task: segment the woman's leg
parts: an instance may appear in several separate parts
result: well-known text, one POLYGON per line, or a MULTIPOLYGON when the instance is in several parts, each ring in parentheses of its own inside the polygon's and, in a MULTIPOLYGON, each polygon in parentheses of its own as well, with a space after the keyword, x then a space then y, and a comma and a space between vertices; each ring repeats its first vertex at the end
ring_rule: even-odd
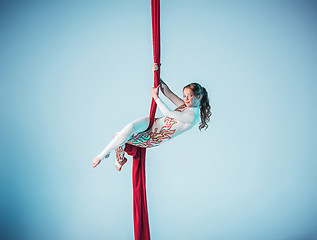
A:
POLYGON ((110 152, 119 146, 124 144, 124 143, 130 139, 133 134, 145 131, 148 126, 150 121, 148 116, 134 120, 133 122, 132 122, 126 125, 121 131, 117 133, 111 141, 106 147, 97 157, 101 160, 105 157, 109 157, 110 152))
POLYGON ((121 171, 122 166, 127 162, 127 160, 125 156, 125 150, 124 152, 125 146, 125 144, 124 144, 120 146, 115 149, 116 157, 115 165, 117 170, 120 171, 121 171))

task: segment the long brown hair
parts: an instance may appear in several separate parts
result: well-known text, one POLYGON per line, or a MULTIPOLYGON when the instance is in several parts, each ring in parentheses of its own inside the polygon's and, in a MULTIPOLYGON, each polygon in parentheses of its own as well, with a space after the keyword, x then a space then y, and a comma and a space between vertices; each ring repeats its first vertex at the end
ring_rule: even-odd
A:
POLYGON ((200 106, 200 117, 201 121, 199 125, 199 129, 201 132, 201 129, 205 128, 205 131, 208 127, 208 124, 207 124, 210 120, 210 116, 212 115, 211 108, 210 104, 209 103, 208 93, 207 93, 206 89, 199 84, 197 83, 191 83, 187 85, 182 89, 188 88, 191 89, 196 97, 200 95, 201 95, 200 106))

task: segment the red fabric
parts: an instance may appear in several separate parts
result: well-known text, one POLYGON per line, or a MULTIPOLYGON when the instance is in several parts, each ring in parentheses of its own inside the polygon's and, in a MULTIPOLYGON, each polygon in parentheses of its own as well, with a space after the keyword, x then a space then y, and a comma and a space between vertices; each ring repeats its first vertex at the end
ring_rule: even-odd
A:
POLYGON ((136 147, 129 144, 126 144, 125 150, 128 154, 133 156, 133 172, 132 176, 133 180, 133 206, 134 228, 134 234, 136 240, 150 240, 150 234, 148 216, 146 196, 146 190, 145 167, 145 163, 146 149, 144 148, 136 147))
MULTIPOLYGON (((160 0, 151 0, 151 4, 152 8, 151 7, 152 15, 152 29, 153 47, 153 51, 154 63, 156 63, 160 64, 160 0)), ((153 125, 156 109, 156 103, 153 98, 152 100, 150 114, 150 121, 149 128, 153 125)), ((160 82, 160 65, 158 71, 154 71, 154 87, 158 86, 160 82)))
MULTIPOLYGON (((146 149, 126 144, 125 150, 128 154, 133 156, 133 167, 132 171, 133 185, 133 208, 134 226, 134 230, 135 240, 150 240, 150 233, 148 217, 146 194, 145 164, 146 149)), ((160 0, 151 0, 152 20, 153 46, 154 63, 160 64, 160 0)), ((150 123, 148 129, 153 125, 156 109, 156 102, 152 98, 150 113, 150 123)), ((154 86, 157 87, 160 81, 160 66, 159 70, 154 72, 154 86)))

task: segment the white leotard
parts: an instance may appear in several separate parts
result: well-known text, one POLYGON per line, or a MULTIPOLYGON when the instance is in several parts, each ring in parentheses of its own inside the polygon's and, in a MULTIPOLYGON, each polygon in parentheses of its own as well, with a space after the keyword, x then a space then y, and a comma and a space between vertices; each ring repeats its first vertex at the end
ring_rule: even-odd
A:
POLYGON ((116 156, 118 161, 122 161, 124 158, 124 147, 125 143, 140 147, 149 148, 157 146, 177 136, 182 133, 191 129, 199 120, 199 107, 185 107, 184 102, 175 95, 171 96, 169 94, 168 98, 179 107, 174 110, 175 111, 169 109, 159 98, 156 101, 157 105, 163 114, 164 116, 159 118, 155 118, 154 122, 151 128, 145 131, 149 124, 149 117, 140 118, 130 123, 117 133, 112 140, 101 153, 97 156, 102 159, 113 150, 116 149, 116 156))
POLYGON ((171 110, 158 98, 156 102, 159 108, 165 117, 155 118, 154 122, 151 128, 145 132, 137 133, 133 135, 127 142, 132 145, 149 148, 150 147, 154 147, 175 137, 182 133, 191 129, 199 120, 199 107, 186 107, 182 105, 173 111, 171 110))

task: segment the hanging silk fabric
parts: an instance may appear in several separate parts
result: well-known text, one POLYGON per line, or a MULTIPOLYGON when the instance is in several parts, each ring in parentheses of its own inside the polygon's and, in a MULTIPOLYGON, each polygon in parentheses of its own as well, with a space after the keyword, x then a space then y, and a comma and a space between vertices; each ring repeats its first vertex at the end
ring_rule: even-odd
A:
MULTIPOLYGON (((135 240, 150 240, 150 233, 148 217, 146 194, 145 164, 146 149, 126 144, 125 148, 125 152, 133 156, 132 178, 133 182, 133 208, 134 228, 134 232, 135 240)), ((154 72, 154 87, 158 87, 160 80, 160 0, 151 0, 152 24, 153 43, 153 47, 154 63, 159 63, 159 69, 154 72)), ((150 113, 150 123, 148 129, 153 125, 156 109, 156 102, 152 98, 150 113)))

